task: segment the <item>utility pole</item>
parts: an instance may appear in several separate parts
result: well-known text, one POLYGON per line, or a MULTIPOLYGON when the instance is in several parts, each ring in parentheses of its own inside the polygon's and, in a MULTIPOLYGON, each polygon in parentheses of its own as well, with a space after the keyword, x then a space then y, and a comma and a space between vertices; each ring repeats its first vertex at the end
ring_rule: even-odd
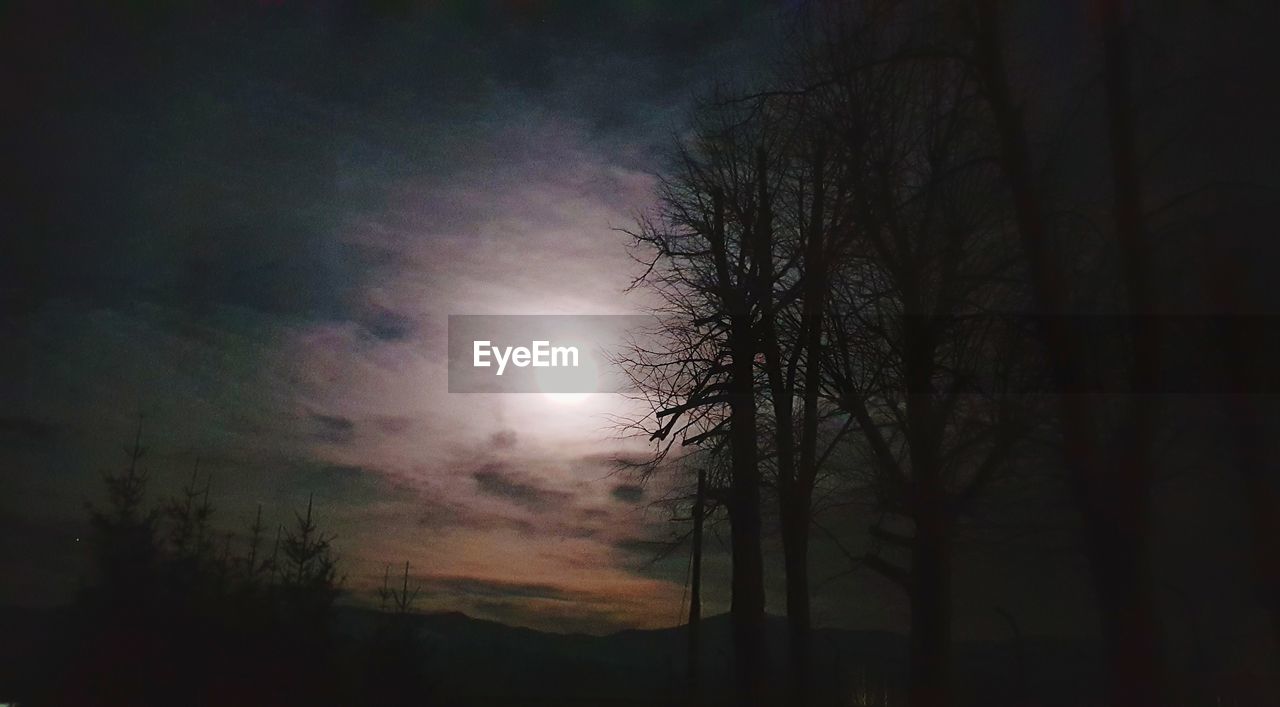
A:
POLYGON ((690 586, 690 603, 688 625, 688 665, 687 670, 690 687, 696 698, 698 691, 699 634, 701 617, 701 572, 706 473, 705 469, 699 469, 697 487, 692 515, 693 523, 692 546, 692 562, 690 586))

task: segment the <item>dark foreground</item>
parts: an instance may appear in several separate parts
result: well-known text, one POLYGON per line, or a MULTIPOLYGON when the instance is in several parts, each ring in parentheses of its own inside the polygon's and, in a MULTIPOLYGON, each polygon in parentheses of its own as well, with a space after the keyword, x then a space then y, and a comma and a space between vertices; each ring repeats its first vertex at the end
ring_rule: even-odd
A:
MULTIPOLYGON (((729 646, 727 617, 717 616, 704 621, 701 696, 696 698, 686 678, 685 632, 682 628, 625 631, 604 637, 545 633, 472 618, 457 613, 395 616, 355 608, 338 608, 327 631, 254 639, 229 627, 189 627, 196 639, 176 645, 165 627, 127 627, 89 632, 77 624, 73 609, 0 611, 0 700, 27 705, 161 704, 496 705, 635 705, 726 704, 729 646)), ((1021 641, 960 643, 957 647, 956 703, 963 705, 1095 705, 1101 688, 1092 645, 1036 638, 1021 641)), ((814 704, 860 706, 905 704, 898 695, 905 680, 906 638, 895 634, 824 629, 816 633, 814 704)), ((1207 671, 1181 675, 1179 690, 1190 704, 1267 705, 1260 686, 1248 674, 1225 675, 1207 671)), ((782 690, 786 627, 780 619, 771 623, 775 687, 782 690)))

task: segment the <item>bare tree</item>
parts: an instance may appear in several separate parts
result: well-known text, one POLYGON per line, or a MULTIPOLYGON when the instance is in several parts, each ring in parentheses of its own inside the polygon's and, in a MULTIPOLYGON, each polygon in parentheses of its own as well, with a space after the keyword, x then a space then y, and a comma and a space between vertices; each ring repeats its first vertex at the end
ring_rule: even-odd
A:
MULTIPOLYGON (((1058 396, 1058 417, 1066 462, 1084 524, 1086 550, 1090 559, 1108 657, 1113 705, 1163 705, 1156 621, 1149 577, 1147 539, 1153 410, 1146 395, 1134 396, 1121 414, 1123 421, 1107 430, 1097 423, 1112 416, 1098 396, 1071 394, 1089 369, 1088 338, 1071 316, 1071 292, 1066 273, 1051 248, 1049 225, 1023 117, 1008 77, 1001 10, 993 0, 984 0, 965 13, 973 42, 971 59, 999 137, 1001 164, 1013 205, 1037 313, 1043 315, 1042 338, 1053 378, 1063 394, 1058 396)), ((1131 348, 1126 352, 1134 391, 1151 392, 1157 370, 1158 333, 1153 330, 1147 262, 1141 244, 1142 218, 1128 82, 1128 30, 1118 4, 1104 4, 1104 76, 1115 200, 1115 231, 1124 264, 1122 277, 1128 291, 1128 313, 1136 315, 1131 348)))
POLYGON ((647 268, 637 285, 646 285, 661 298, 662 329, 619 362, 650 405, 659 426, 649 436, 660 445, 653 464, 665 458, 675 444, 723 446, 730 458, 728 483, 721 500, 729 515, 732 558, 732 617, 738 702, 753 704, 762 693, 764 603, 760 463, 756 357, 760 350, 761 295, 756 291, 762 260, 771 256, 760 253, 761 231, 770 228, 771 213, 759 195, 769 191, 766 161, 758 158, 763 146, 753 126, 731 110, 709 110, 691 143, 681 144, 674 173, 662 183, 659 210, 631 234, 647 268))
MULTIPOLYGON (((812 287, 825 287, 822 329, 803 370, 825 398, 859 432, 866 465, 860 467, 858 489, 882 514, 902 520, 869 529, 875 542, 909 558, 904 567, 876 552, 856 559, 901 586, 910 598, 912 704, 943 705, 949 696, 950 586, 952 549, 959 523, 980 495, 1012 468, 1013 451, 1029 424, 1019 386, 1027 368, 1016 319, 1005 315, 1021 306, 1016 260, 1005 255, 1004 205, 989 195, 998 175, 987 153, 992 138, 975 106, 975 86, 964 63, 938 50, 942 30, 934 18, 911 14, 919 8, 870 3, 856 7, 820 4, 821 27, 797 57, 798 79, 770 95, 804 102, 808 134, 823 136, 831 164, 822 245, 811 240, 803 261, 812 287)), ((806 440, 801 452, 813 455, 818 447, 806 440)))
MULTIPOLYGON (((756 230, 757 280, 755 291, 761 307, 761 343, 763 351, 764 397, 767 401, 772 479, 777 496, 787 592, 792 703, 807 704, 810 677, 811 603, 808 561, 814 491, 819 471, 819 433, 825 411, 820 409, 822 345, 828 289, 828 260, 834 251, 829 245, 841 224, 828 218, 836 212, 827 208, 828 169, 824 136, 815 134, 805 112, 789 101, 778 112, 792 138, 781 146, 780 173, 770 194, 770 180, 759 178, 757 200, 768 217, 756 230)), ((768 174, 767 153, 757 150, 758 174, 768 174)))

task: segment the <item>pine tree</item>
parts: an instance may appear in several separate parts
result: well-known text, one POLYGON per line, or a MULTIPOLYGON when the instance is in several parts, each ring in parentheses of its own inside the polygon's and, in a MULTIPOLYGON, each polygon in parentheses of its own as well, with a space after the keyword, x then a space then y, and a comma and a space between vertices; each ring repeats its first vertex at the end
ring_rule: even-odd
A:
POLYGON ((100 586, 100 600, 117 610, 147 606, 147 599, 154 591, 154 573, 158 552, 157 534, 158 512, 144 508, 148 475, 140 463, 146 451, 141 444, 141 427, 139 423, 132 449, 125 451, 129 458, 128 466, 120 472, 104 474, 107 496, 106 507, 98 508, 90 504, 89 509, 95 540, 100 586))
POLYGON ((314 617, 327 611, 336 596, 338 583, 336 561, 331 549, 332 536, 328 536, 319 530, 313 515, 313 498, 309 497, 306 514, 295 513, 295 524, 292 530, 286 531, 282 546, 284 563, 281 574, 281 582, 285 600, 290 610, 300 616, 314 617))

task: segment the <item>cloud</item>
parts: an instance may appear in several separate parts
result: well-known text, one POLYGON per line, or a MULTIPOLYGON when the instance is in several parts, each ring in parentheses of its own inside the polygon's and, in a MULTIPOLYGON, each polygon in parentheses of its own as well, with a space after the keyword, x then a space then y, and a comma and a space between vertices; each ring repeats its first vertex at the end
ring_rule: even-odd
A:
POLYGON ((617 540, 612 543, 613 547, 627 554, 643 556, 647 559, 652 559, 666 554, 665 551, 671 549, 672 543, 637 537, 628 537, 617 540))
POLYGON ((475 576, 440 576, 423 578, 424 594, 449 597, 454 605, 478 616, 512 625, 532 627, 547 631, 597 633, 634 626, 637 611, 644 612, 634 599, 607 591, 587 591, 556 583, 533 581, 507 581, 475 576))
POLYGON ((523 535, 534 534, 539 528, 531 520, 475 510, 465 505, 454 503, 444 503, 428 500, 424 503, 429 507, 417 517, 416 523, 419 527, 437 531, 457 529, 472 531, 489 531, 499 528, 513 530, 523 535))
POLYGON ((344 504, 369 503, 388 500, 417 500, 418 492, 407 484, 398 482, 387 472, 361 465, 336 463, 319 460, 306 460, 294 465, 294 472, 277 476, 276 495, 288 498, 300 497, 306 493, 314 493, 318 499, 344 504))
POLYGON ((407 316, 382 308, 376 308, 373 312, 362 318, 360 323, 368 334, 379 340, 387 342, 397 342, 409 339, 413 333, 414 326, 412 320, 407 316))
POLYGON ((634 504, 638 503, 643 499, 645 492, 643 487, 637 484, 632 484, 625 483, 614 486, 611 492, 612 497, 616 500, 623 503, 634 504))
POLYGON ((573 601, 583 598, 587 594, 565 587, 547 583, 514 581, 468 576, 436 576, 424 578, 424 582, 434 590, 464 595, 471 597, 535 599, 544 599, 558 601, 573 601))
POLYGON ((405 433, 411 428, 415 421, 412 417, 396 415, 379 415, 372 419, 373 425, 381 432, 392 435, 399 435, 405 433))
POLYGON ((493 434, 490 439, 491 445, 497 449, 508 449, 514 447, 518 439, 517 433, 513 430, 505 429, 493 434))
POLYGON ((310 417, 316 426, 315 436, 324 441, 337 444, 343 444, 351 442, 354 437, 355 422, 347 417, 312 413, 310 417))
MULTIPOLYGON (((314 491, 350 555, 385 551, 393 531, 404 546, 432 535, 468 548, 494 528, 518 552, 545 541, 609 555, 608 543, 623 511, 598 465, 577 458, 582 448, 606 445, 583 422, 571 447, 547 433, 568 411, 526 419, 492 416, 486 400, 446 397, 433 347, 442 348, 445 312, 614 305, 631 263, 607 229, 649 203, 656 155, 692 91, 684 79, 713 80, 707 66, 741 22, 740 10, 701 0, 672 7, 547 5, 552 14, 510 32, 423 12, 394 23, 374 18, 359 28, 318 11, 285 37, 269 21, 175 20, 162 35, 146 37, 104 85, 92 59, 111 54, 113 24, 84 42, 56 40, 40 48, 38 92, 22 95, 14 163, 39 166, 14 173, 16 255, 0 265, 0 298, 22 321, 0 325, 18 348, 18 375, 0 387, 20 401, 0 423, 0 462, 23 478, 4 510, 39 496, 43 513, 75 515, 100 463, 113 464, 141 406, 150 415, 146 441, 161 453, 197 453, 216 470, 225 520, 243 517, 263 497, 296 506, 314 491), (38 445, 51 463, 16 465, 38 445), (548 450, 541 458, 489 463, 527 450, 548 450), (63 94, 76 96, 77 110, 68 115, 63 94), (166 58, 156 72, 153 48, 166 58)), ((542 575, 558 577, 578 560, 530 558, 542 575)), ((460 553, 441 559, 440 571, 474 572, 475 557, 460 553)))
POLYGON ((527 476, 514 473, 506 468, 504 464, 495 462, 486 465, 472 474, 478 489, 482 494, 502 498, 518 505, 534 510, 541 511, 564 505, 572 498, 572 494, 547 488, 539 482, 527 476))

